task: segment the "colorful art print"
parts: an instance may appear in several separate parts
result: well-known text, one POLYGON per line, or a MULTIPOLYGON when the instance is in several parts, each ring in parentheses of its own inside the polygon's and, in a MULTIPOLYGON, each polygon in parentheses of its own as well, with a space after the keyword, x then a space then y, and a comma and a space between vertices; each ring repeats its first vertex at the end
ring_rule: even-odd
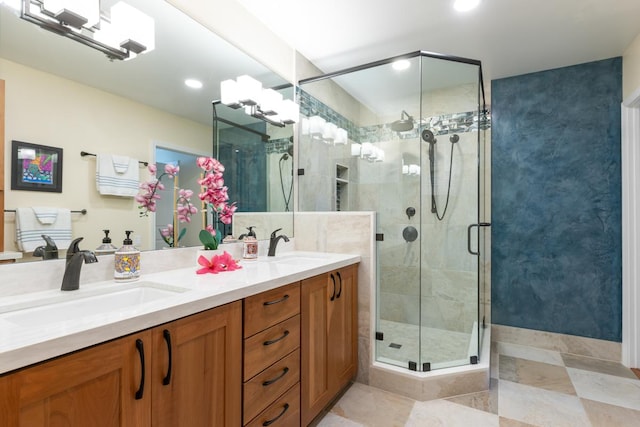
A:
POLYGON ((62 149, 58 148, 18 141, 14 140, 12 145, 11 190, 62 192, 62 149))

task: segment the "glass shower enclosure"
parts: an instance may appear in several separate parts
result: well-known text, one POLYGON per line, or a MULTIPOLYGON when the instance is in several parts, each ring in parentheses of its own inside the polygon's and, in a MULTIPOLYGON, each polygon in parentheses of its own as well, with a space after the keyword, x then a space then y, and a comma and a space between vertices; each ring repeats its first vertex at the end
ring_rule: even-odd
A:
POLYGON ((486 323, 487 263, 484 237, 488 234, 486 198, 486 137, 490 124, 485 105, 480 61, 422 52, 404 55, 301 81, 298 95, 302 117, 299 129, 299 166, 305 173, 300 177, 298 206, 301 211, 376 211, 376 264, 377 276, 375 298, 375 360, 419 372, 478 363, 483 327, 486 323))

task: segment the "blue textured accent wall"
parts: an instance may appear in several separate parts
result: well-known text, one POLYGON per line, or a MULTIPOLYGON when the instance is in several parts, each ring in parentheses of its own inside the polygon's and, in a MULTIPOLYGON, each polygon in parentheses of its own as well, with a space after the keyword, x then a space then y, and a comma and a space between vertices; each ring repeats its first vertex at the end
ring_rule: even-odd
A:
POLYGON ((621 294, 621 171, 620 148, 621 141, 622 57, 492 81, 492 323, 621 342, 621 294))

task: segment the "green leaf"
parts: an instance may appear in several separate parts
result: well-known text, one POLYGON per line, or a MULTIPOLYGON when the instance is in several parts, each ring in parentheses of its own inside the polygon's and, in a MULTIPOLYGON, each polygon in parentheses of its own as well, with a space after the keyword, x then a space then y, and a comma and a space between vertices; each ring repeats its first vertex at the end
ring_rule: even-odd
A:
POLYGON ((199 234, 199 239, 204 246, 205 249, 209 250, 213 250, 217 249, 218 245, 218 241, 216 237, 214 237, 211 233, 206 230, 201 230, 199 234))

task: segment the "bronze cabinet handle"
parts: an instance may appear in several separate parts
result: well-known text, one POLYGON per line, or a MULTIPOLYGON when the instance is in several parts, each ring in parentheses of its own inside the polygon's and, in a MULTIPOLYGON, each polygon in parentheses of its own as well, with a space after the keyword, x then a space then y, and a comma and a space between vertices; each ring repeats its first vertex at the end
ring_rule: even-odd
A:
POLYGON ((274 344, 288 336, 290 332, 287 330, 285 330, 283 335, 282 336, 272 340, 265 341, 263 344, 264 346, 268 346, 274 344))
POLYGON ((286 413, 289 408, 290 405, 287 403, 284 404, 283 409, 280 414, 279 414, 274 418, 270 420, 263 422, 263 424, 262 425, 266 427, 274 423, 275 422, 286 413))
POLYGON ((289 371, 289 367, 285 367, 282 372, 281 374, 274 378, 269 380, 266 380, 261 384, 266 387, 278 381, 284 377, 289 371))

